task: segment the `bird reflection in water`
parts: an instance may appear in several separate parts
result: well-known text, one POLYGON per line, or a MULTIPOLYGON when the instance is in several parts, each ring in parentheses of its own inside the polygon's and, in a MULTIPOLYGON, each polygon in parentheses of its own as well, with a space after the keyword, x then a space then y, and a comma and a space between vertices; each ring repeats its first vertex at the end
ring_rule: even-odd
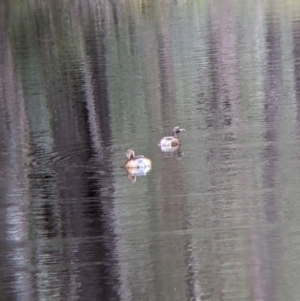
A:
POLYGON ((167 157, 174 157, 179 158, 183 156, 185 154, 180 150, 180 146, 170 147, 160 146, 160 149, 164 156, 167 157))
POLYGON ((151 166, 148 166, 144 168, 128 168, 126 167, 127 172, 129 181, 133 183, 135 183, 138 176, 144 176, 151 170, 151 166))

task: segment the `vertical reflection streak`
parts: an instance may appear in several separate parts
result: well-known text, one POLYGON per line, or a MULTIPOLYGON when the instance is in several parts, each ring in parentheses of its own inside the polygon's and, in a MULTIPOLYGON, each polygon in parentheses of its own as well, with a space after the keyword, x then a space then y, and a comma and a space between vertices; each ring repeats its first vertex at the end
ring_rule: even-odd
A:
POLYGON ((207 131, 209 132, 207 160, 210 169, 208 175, 210 183, 209 191, 212 195, 211 199, 212 231, 210 243, 210 247, 212 254, 212 266, 210 270, 211 275, 206 275, 214 280, 214 286, 210 289, 214 292, 213 299, 229 299, 233 290, 236 298, 242 298, 250 292, 244 287, 247 280, 247 275, 243 258, 244 238, 246 224, 244 219, 245 195, 241 187, 246 186, 246 174, 240 175, 244 172, 237 148, 237 143, 240 132, 239 128, 242 113, 240 109, 240 84, 238 48, 238 29, 236 25, 238 13, 235 5, 228 1, 222 2, 213 1, 209 6, 209 52, 211 79, 212 86, 209 112, 206 117, 207 131))
MULTIPOLYGON (((300 20, 298 20, 293 22, 293 42, 294 46, 293 50, 294 58, 294 75, 296 94, 297 117, 298 129, 298 140, 300 140, 300 20)), ((300 156, 300 151, 299 153, 299 158, 300 156)))
POLYGON ((29 234, 28 207, 29 209, 29 183, 27 178, 29 161, 28 159, 29 151, 29 147, 28 126, 25 111, 25 104, 18 74, 15 69, 12 53, 12 48, 7 38, 6 33, 0 29, 0 117, 1 123, 0 138, 1 148, 0 159, 2 175, 5 175, 1 182, 1 205, 5 208, 1 213, 1 225, 4 232, 1 236, 1 239, 5 238, 5 242, 1 242, 1 247, 0 258, 4 257, 5 265, 2 266, 1 278, 3 297, 9 299, 32 300, 33 288, 31 276, 29 268, 31 256, 31 251, 30 244, 23 244, 27 241, 29 234), (8 261, 11 266, 7 268, 8 261))
MULTIPOLYGON (((266 132, 265 140, 267 145, 264 151, 264 172, 263 185, 267 190, 264 196, 264 211, 266 218, 266 222, 270 224, 275 224, 278 219, 278 201, 275 188, 277 184, 278 170, 278 159, 281 157, 278 151, 279 129, 279 102, 281 78, 281 68, 280 64, 281 58, 280 31, 277 13, 271 11, 267 26, 266 40, 267 48, 267 70, 266 93, 265 108, 264 112, 265 116, 266 132)), ((263 264, 265 268, 264 279, 264 296, 265 300, 277 300, 276 287, 276 275, 274 246, 278 245, 277 238, 277 228, 276 228, 265 233, 265 236, 260 238, 266 241, 266 253, 261 255, 264 257, 263 264)))
MULTIPOLYGON (((172 18, 172 6, 170 0, 167 5, 162 5, 159 14, 159 25, 157 37, 158 45, 159 78, 160 82, 161 102, 161 120, 164 122, 163 127, 167 126, 166 130, 169 132, 172 127, 177 125, 176 94, 173 55, 173 47, 170 27, 172 18)), ((161 246, 160 251, 160 257, 165 259, 160 262, 160 266, 156 266, 155 275, 161 276, 154 280, 157 286, 163 285, 162 289, 165 294, 168 294, 170 299, 175 300, 184 300, 187 287, 185 280, 187 269, 185 262, 185 255, 186 236, 172 236, 167 243, 161 246), (175 297, 174 287, 177 291, 175 297), (172 248, 175 244, 176 248, 172 248), (172 256, 165 256, 169 254, 172 256)), ((181 162, 180 159, 171 164, 168 160, 164 160, 163 165, 160 169, 161 175, 162 205, 162 220, 160 221, 167 231, 175 231, 179 229, 186 229, 187 223, 187 218, 185 205, 186 201, 185 197, 177 197, 173 198, 172 195, 181 195, 184 187, 180 166, 181 162)))
POLYGON ((173 64, 172 43, 170 35, 170 14, 169 7, 166 5, 160 14, 160 25, 159 30, 157 35, 158 47, 159 76, 160 78, 161 105, 161 111, 162 121, 167 120, 171 123, 167 125, 170 132, 170 128, 177 124, 176 119, 176 112, 175 108, 176 102, 175 96, 174 75, 173 64))
POLYGON ((111 299, 116 300, 119 298, 118 293, 118 275, 115 257, 115 240, 113 216, 113 194, 114 190, 113 186, 114 180, 112 174, 112 166, 110 150, 111 140, 111 124, 109 102, 107 75, 107 68, 106 37, 108 30, 109 17, 110 13, 108 1, 102 0, 100 10, 90 7, 90 19, 87 25, 86 54, 84 66, 87 115, 91 144, 94 154, 93 159, 99 168, 99 170, 94 169, 93 166, 89 166, 86 177, 94 180, 88 180, 87 185, 86 197, 90 196, 97 197, 99 204, 95 209, 93 204, 94 200, 91 198, 88 211, 93 210, 93 214, 94 224, 99 226, 92 231, 100 232, 103 239, 101 246, 101 256, 103 261, 111 264, 93 267, 93 276, 99 275, 100 287, 93 286, 92 291, 89 289, 90 285, 86 279, 82 278, 82 296, 92 298, 91 292, 95 296, 101 296, 101 299, 109 300, 111 299), (100 22, 98 26, 97 22, 98 18, 100 22))

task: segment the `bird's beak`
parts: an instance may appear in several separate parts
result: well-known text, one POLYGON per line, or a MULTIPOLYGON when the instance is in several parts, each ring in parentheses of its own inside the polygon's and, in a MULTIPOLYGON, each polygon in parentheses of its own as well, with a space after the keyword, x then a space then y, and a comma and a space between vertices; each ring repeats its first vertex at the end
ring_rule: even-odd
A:
POLYGON ((180 129, 180 131, 187 131, 184 129, 180 129))

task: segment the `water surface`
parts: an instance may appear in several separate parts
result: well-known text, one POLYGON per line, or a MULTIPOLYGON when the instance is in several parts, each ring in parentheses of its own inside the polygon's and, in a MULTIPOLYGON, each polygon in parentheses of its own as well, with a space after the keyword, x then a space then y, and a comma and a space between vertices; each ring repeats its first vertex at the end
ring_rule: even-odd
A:
POLYGON ((300 193, 300 105, 300 6, 297 1, 105 1, 28 1, 7 1, 1 4, 0 33, 0 183, 1 189, 0 218, 1 300, 202 300, 297 300, 299 295, 300 193), (129 148, 152 159, 152 169, 144 176, 129 176, 124 168, 125 152, 129 148), (156 146, 162 135, 169 135, 176 124, 187 130, 179 135, 182 143, 178 151, 165 153, 156 146))

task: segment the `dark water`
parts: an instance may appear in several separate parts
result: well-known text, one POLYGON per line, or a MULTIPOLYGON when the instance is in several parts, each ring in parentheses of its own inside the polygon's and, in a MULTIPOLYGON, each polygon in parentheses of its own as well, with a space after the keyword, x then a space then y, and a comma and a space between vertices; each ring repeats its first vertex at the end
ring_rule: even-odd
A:
POLYGON ((0 255, 0 300, 213 300, 270 300, 299 300, 300 237, 300 4, 296 1, 109 1, 104 0, 2 1, 0 5, 0 255), (152 159, 152 169, 144 176, 129 176, 124 168, 125 151, 129 148, 152 159), (162 152, 156 144, 163 135, 168 135, 176 124, 187 130, 180 134, 182 148, 172 153, 162 152))

